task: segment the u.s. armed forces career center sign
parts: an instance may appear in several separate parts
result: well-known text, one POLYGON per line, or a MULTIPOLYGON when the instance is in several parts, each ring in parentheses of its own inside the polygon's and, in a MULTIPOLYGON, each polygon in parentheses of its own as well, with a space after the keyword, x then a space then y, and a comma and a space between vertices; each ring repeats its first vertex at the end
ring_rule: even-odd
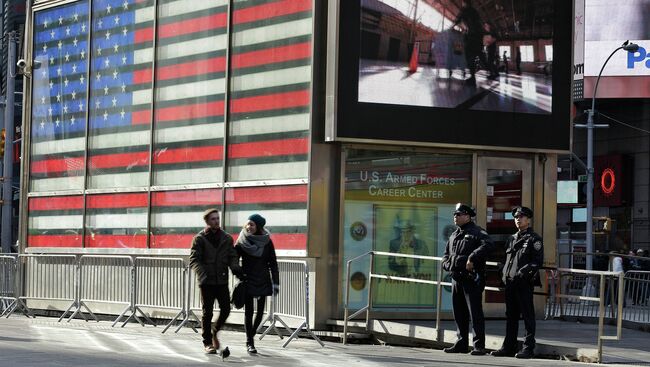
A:
POLYGON ((439 202, 450 203, 466 200, 470 189, 470 182, 469 177, 454 177, 440 176, 428 173, 404 173, 392 171, 375 171, 361 170, 354 172, 348 172, 346 186, 346 199, 350 200, 371 201, 394 201, 399 202, 412 201, 439 202))

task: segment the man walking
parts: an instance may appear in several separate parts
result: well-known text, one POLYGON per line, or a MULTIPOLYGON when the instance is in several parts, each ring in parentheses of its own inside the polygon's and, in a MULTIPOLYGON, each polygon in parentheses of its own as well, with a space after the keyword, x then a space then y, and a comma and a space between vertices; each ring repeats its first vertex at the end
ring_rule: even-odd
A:
POLYGON ((458 228, 449 236, 442 262, 443 269, 451 273, 452 279, 452 301, 454 318, 457 326, 457 340, 453 346, 445 349, 445 353, 466 353, 470 350, 468 337, 470 316, 474 334, 472 355, 486 355, 485 344, 485 326, 482 305, 482 295, 485 285, 485 263, 487 255, 493 250, 493 243, 485 230, 478 226, 470 219, 477 215, 472 208, 464 204, 458 203, 454 215, 454 222, 458 228))
POLYGON ((541 285, 539 277, 539 270, 543 263, 543 247, 542 238, 530 228, 530 220, 533 216, 532 210, 526 207, 516 207, 512 212, 518 232, 510 237, 506 244, 506 260, 503 275, 505 286, 506 318, 506 334, 501 348, 490 353, 494 356, 513 356, 517 358, 528 359, 534 357, 536 323, 533 299, 533 290, 535 285, 541 285), (520 313, 523 318, 526 332, 522 350, 517 353, 517 336, 520 313))
POLYGON ((190 257, 190 265, 196 274, 199 284, 202 302, 202 336, 205 353, 212 354, 218 353, 224 358, 228 357, 230 353, 228 347, 222 349, 217 335, 230 313, 230 293, 228 285, 228 268, 241 279, 244 275, 239 263, 239 258, 233 246, 233 238, 220 228, 220 215, 218 209, 209 209, 204 212, 203 218, 206 224, 206 228, 197 234, 193 240, 190 257), (215 298, 219 306, 219 316, 215 325, 212 325, 213 310, 215 298))

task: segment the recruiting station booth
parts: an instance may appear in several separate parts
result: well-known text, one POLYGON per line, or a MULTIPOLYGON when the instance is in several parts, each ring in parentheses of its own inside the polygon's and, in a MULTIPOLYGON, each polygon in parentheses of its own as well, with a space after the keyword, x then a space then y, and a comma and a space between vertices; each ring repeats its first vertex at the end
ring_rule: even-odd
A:
MULTIPOLYGON (((350 308, 365 306, 371 286, 373 311, 392 318, 431 318, 436 308, 435 286, 368 280, 369 262, 356 262, 348 275, 347 261, 370 251, 441 257, 448 235, 454 230, 452 213, 456 202, 468 203, 476 208, 476 220, 500 246, 515 229, 509 211, 519 204, 534 209, 533 228, 545 238, 545 263, 555 265, 557 155, 570 151, 571 58, 572 4, 563 0, 519 1, 493 11, 473 1, 491 34, 478 48, 471 47, 469 22, 453 23, 461 12, 455 1, 401 0, 308 1, 304 0, 196 1, 182 0, 30 1, 24 58, 30 62, 25 92, 20 241, 22 254, 53 254, 188 257, 191 237, 203 227, 200 212, 212 206, 222 210, 222 227, 236 236, 248 215, 255 212, 265 216, 280 259, 305 261, 310 274, 305 293, 311 328, 327 328, 326 320, 342 318, 346 287, 350 286, 350 308)), ((412 258, 381 258, 372 265, 375 272, 428 280, 438 280, 438 263, 412 258)), ((502 295, 486 291, 486 315, 503 317, 502 295)), ((450 315, 449 289, 444 290, 440 309, 450 315)), ((285 287, 285 302, 302 304, 302 300, 285 287)), ((498 285, 496 271, 487 278, 490 285, 498 285)), ((494 261, 503 261, 503 248, 494 253, 494 261)))

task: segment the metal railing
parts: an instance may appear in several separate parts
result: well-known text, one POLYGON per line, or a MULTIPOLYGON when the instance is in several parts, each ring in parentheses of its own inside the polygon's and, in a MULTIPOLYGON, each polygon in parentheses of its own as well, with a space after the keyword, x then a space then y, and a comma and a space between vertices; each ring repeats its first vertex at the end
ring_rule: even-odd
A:
MULTIPOLYGON (((348 322, 352 319, 366 312, 366 329, 370 321, 370 311, 372 307, 372 279, 381 279, 431 285, 436 286, 435 300, 433 302, 435 309, 435 319, 436 341, 440 342, 443 338, 443 332, 441 326, 441 315, 442 291, 444 286, 451 286, 453 283, 443 281, 442 257, 403 254, 387 252, 374 251, 370 251, 347 261, 346 266, 346 279, 350 278, 350 271, 352 263, 368 258, 370 262, 370 271, 368 275, 368 289, 367 302, 366 306, 356 311, 351 316, 349 307, 350 297, 350 285, 346 286, 344 310, 343 344, 347 344, 348 328, 348 322), (375 256, 393 257, 433 261, 436 263, 437 275, 437 280, 418 279, 409 277, 396 276, 388 274, 379 274, 374 272, 375 256)), ((495 262, 486 262, 486 266, 498 268, 500 264, 495 262)), ((499 291, 502 289, 495 287, 485 286, 485 290, 494 291, 499 291)))
POLYGON ((17 256, 13 255, 0 255, 0 317, 7 315, 7 317, 17 309, 22 311, 27 316, 33 316, 20 298, 18 292, 18 265, 17 256))
MULTIPOLYGON (((650 324, 650 303, 648 299, 650 295, 650 271, 634 270, 625 271, 623 294, 623 311, 622 315, 623 321, 645 324, 650 324)), ((574 302, 565 304, 563 308, 558 308, 557 302, 549 298, 547 313, 549 317, 597 317, 597 305, 592 302, 574 302)), ((591 255, 595 263, 600 263, 600 267, 606 267, 610 259, 614 257, 645 262, 650 260, 649 258, 613 253, 595 253, 587 254, 583 252, 568 252, 559 254, 559 258, 563 260, 562 263, 583 263, 587 255, 591 255)), ((610 284, 613 280, 609 279, 606 285, 605 313, 607 318, 615 318, 615 306, 619 288, 610 284)), ((585 288, 586 276, 577 274, 571 279, 565 279, 563 284, 565 292, 575 294, 582 292, 585 288)), ((596 291, 592 289, 592 295, 596 291)))
POLYGON ((314 333, 310 328, 309 319, 309 296, 310 280, 309 267, 307 261, 297 260, 278 260, 278 265, 281 285, 283 290, 278 294, 271 297, 271 303, 268 316, 260 325, 258 332, 267 322, 271 323, 259 338, 260 340, 266 336, 273 329, 282 340, 282 335, 278 330, 276 326, 276 322, 280 323, 290 334, 290 335, 283 345, 285 349, 291 341, 298 336, 299 332, 305 332, 323 347, 323 343, 314 333), (284 317, 295 318, 302 320, 302 324, 292 332, 282 318, 284 317), (304 300, 304 302, 291 302, 295 299, 304 300))
MULTIPOLYGON (((18 256, 20 270, 25 270, 20 273, 23 280, 22 288, 24 295, 17 297, 22 300, 40 300, 69 302, 69 306, 65 310, 69 310, 76 305, 78 284, 77 272, 78 268, 78 259, 77 255, 68 255, 50 254, 46 255, 38 254, 22 254, 18 256)), ((61 315, 58 321, 61 321, 66 313, 61 315)), ((11 316, 12 311, 7 316, 11 316)))
MULTIPOLYGON (((556 275, 555 293, 550 296, 554 299, 553 306, 560 316, 567 314, 567 308, 577 306, 590 311, 590 316, 598 317, 598 335, 597 339, 598 361, 602 361, 603 340, 620 340, 622 333, 623 309, 625 291, 624 273, 618 272, 557 268, 556 275), (616 336, 604 335, 604 324, 607 316, 616 320, 616 336), (608 316, 606 312, 606 302, 612 305, 608 316)), ((555 315, 555 310, 550 314, 555 315)))
MULTIPOLYGON (((45 254, 22 254, 17 256, 0 256, 0 298, 4 315, 8 317, 18 310, 29 316, 34 316, 24 300, 43 300, 69 303, 59 318, 59 322, 66 318, 68 322, 78 316, 88 322, 90 318, 99 320, 91 308, 99 303, 126 306, 113 322, 113 327, 122 322, 122 328, 132 319, 145 327, 145 322, 157 326, 143 309, 156 310, 179 310, 163 330, 163 334, 176 322, 180 321, 175 333, 193 319, 201 323, 193 310, 200 309, 200 292, 195 276, 183 258, 117 255, 45 254)), ((284 291, 269 301, 268 317, 262 325, 267 322, 272 322, 260 339, 273 329, 282 337, 275 326, 276 321, 289 331, 290 338, 283 344, 284 348, 303 331, 323 346, 323 344, 310 328, 310 306, 309 299, 310 273, 308 263, 302 260, 278 260, 280 280, 284 291), (298 319, 301 325, 293 331, 282 318, 298 319)), ((192 331, 199 332, 190 322, 192 331)))
POLYGON ((625 290, 627 305, 624 302, 623 320, 628 321, 650 324, 650 271, 627 271, 624 276, 625 290))
MULTIPOLYGON (((598 331, 597 344, 599 361, 602 360, 602 349, 604 340, 620 340, 623 315, 624 291, 626 287, 624 282, 625 278, 623 273, 545 267, 547 286, 550 293, 534 293, 546 295, 555 301, 546 307, 558 308, 561 315, 565 307, 564 300, 577 300, 581 302, 597 302, 598 331), (617 327, 617 332, 615 336, 604 335, 604 323, 607 316, 615 319, 617 327), (606 315, 605 304, 606 300, 611 300, 611 304, 617 308, 606 315), (600 289, 596 297, 593 290, 588 290, 596 286, 600 289), (578 288, 587 290, 575 292, 578 288), (607 298, 608 293, 611 298, 607 298)), ((346 266, 346 279, 350 279, 351 264, 367 258, 370 262, 370 270, 368 276, 367 304, 350 315, 350 284, 346 286, 345 296, 344 317, 343 344, 347 344, 348 328, 348 322, 365 312, 366 330, 370 323, 370 312, 372 308, 372 279, 380 279, 432 285, 436 286, 434 306, 435 310, 435 319, 436 341, 441 342, 443 338, 443 331, 441 327, 442 286, 451 286, 450 282, 443 281, 442 257, 411 255, 386 252, 370 251, 347 261, 346 266), (375 256, 406 258, 433 261, 437 263, 437 279, 431 280, 375 273, 375 256)), ((645 285, 650 283, 650 274, 644 276, 638 280, 645 285)), ((505 288, 486 286, 484 290, 502 292, 505 288)), ((487 267, 499 267, 500 263, 492 262, 486 262, 487 267)), ((547 310, 547 317, 553 316, 557 313, 547 310)))
POLYGON ((78 260, 76 277, 77 289, 75 301, 72 306, 62 314, 61 319, 71 312, 71 314, 68 318, 68 322, 77 316, 81 316, 84 320, 89 321, 82 311, 85 309, 87 313, 97 321, 99 320, 92 311, 88 303, 98 303, 129 304, 129 300, 131 289, 131 270, 133 267, 133 259, 129 256, 83 255, 81 255, 78 260))

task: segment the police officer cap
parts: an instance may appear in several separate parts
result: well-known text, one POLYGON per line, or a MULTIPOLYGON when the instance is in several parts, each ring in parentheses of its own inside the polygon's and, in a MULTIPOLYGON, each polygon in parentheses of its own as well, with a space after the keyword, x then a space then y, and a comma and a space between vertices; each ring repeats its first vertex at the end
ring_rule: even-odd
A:
POLYGON ((469 206, 461 203, 457 203, 455 209, 454 214, 468 215, 471 217, 475 217, 476 215, 475 211, 469 206))
POLYGON ((533 217, 533 212, 530 208, 521 206, 519 207, 515 207, 512 211, 513 218, 521 215, 531 218, 533 217))

